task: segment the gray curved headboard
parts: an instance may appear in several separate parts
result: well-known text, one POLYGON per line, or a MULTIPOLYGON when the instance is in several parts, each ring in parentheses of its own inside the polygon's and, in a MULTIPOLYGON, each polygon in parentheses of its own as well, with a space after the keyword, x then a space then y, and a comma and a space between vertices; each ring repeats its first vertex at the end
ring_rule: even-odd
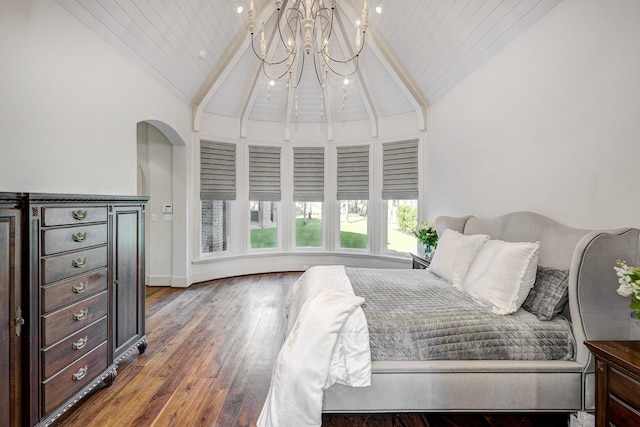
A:
POLYGON ((464 234, 488 234, 492 238, 511 242, 530 241, 539 241, 543 243, 540 249, 539 264, 559 269, 570 269, 575 247, 582 237, 591 231, 568 227, 542 215, 530 212, 515 212, 489 219, 481 219, 471 216, 461 218, 445 217, 439 217, 436 221, 436 227, 439 234, 446 228, 452 228, 464 234))
POLYGON ((603 231, 596 231, 571 228, 546 217, 532 212, 514 212, 490 219, 479 219, 472 216, 460 217, 439 217, 434 221, 439 235, 448 227, 464 234, 488 234, 491 238, 509 241, 541 241, 539 264, 559 269, 569 269, 569 313, 576 341, 576 360, 589 370, 590 354, 583 344, 584 340, 622 340, 629 339, 629 322, 630 318, 629 299, 620 296, 615 292, 618 286, 617 277, 613 268, 617 259, 622 259, 633 265, 638 265, 640 261, 640 230, 628 228, 603 231))

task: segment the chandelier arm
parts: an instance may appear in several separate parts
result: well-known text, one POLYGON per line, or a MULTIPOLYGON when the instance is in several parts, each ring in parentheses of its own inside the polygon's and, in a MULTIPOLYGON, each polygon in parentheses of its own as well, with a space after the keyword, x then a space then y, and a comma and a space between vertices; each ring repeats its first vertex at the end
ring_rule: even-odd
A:
POLYGON ((304 68, 305 62, 305 56, 303 52, 302 57, 302 62, 300 65, 299 70, 297 70, 298 74, 297 80, 295 84, 292 85, 293 88, 296 89, 298 88, 301 80, 304 68))
POLYGON ((359 49, 352 57, 348 58, 341 59, 337 59, 328 55, 324 55, 329 61, 337 63, 347 63, 355 60, 357 59, 364 48, 365 44, 365 32, 363 32, 362 35, 362 43, 359 49))
POLYGON ((353 71, 349 72, 350 73, 339 72, 332 68, 330 63, 326 62, 325 63, 330 71, 331 71, 335 74, 342 77, 350 77, 354 75, 357 72, 359 64, 359 58, 360 57, 356 56, 353 61, 355 65, 353 71))
POLYGON ((359 65, 359 56, 356 56, 354 60, 354 64, 355 64, 353 71, 349 74, 345 76, 350 77, 352 76, 358 71, 359 65))
MULTIPOLYGON (((313 56, 314 69, 317 80, 321 87, 321 92, 326 82, 327 81, 322 81, 324 80, 322 74, 323 76, 324 70, 320 69, 319 71, 318 66, 318 55, 322 55, 322 51, 314 51, 313 56)), ((322 32, 315 32, 315 35, 316 43, 318 43, 318 38, 321 38, 320 42, 322 42, 322 32)))
POLYGON ((286 69, 283 73, 277 76, 273 76, 269 74, 267 70, 267 66, 270 65, 263 62, 262 65, 262 69, 263 73, 268 79, 273 80, 278 80, 286 75, 290 70, 291 69, 286 69))
MULTIPOLYGON (((325 31, 321 30, 322 41, 327 40, 327 41, 331 39, 333 28, 333 10, 329 9, 325 7, 321 10, 330 11, 326 13, 331 15, 327 16, 318 13, 317 18, 320 18, 328 23, 328 30, 325 38, 325 31)), ((316 25, 322 27, 322 22, 315 24, 316 25)), ((323 43, 320 44, 322 50, 323 43)))
POLYGON ((277 61, 267 61, 266 58, 264 59, 259 55, 255 48, 254 41, 254 35, 255 34, 251 33, 251 46, 255 55, 262 63, 267 65, 270 66, 278 65, 283 63, 288 60, 291 55, 291 53, 290 53, 281 60, 277 61))
POLYGON ((314 58, 314 63, 315 75, 319 85, 320 85, 320 89, 322 92, 324 85, 323 81, 322 83, 322 78, 319 76, 323 73, 321 71, 319 74, 318 69, 315 59, 314 58))
MULTIPOLYGON (((296 35, 298 28, 301 28, 299 24, 302 18, 301 12, 297 9, 289 9, 285 12, 287 15, 286 20, 289 34, 291 38, 292 44, 291 50, 297 50, 296 35), (289 19, 288 13, 293 13, 296 15, 290 18, 289 19), (296 23, 292 26, 292 22, 296 23)), ((282 44, 290 51, 287 46, 287 42, 285 42, 281 31, 280 25, 278 25, 278 31, 279 31, 282 44)))
MULTIPOLYGON (((300 0, 296 3, 299 4, 295 10, 299 13, 297 14, 296 29, 296 33, 292 32, 294 41, 294 48, 296 52, 296 58, 300 52, 301 54, 301 63, 296 71, 297 73, 297 77, 295 83, 291 82, 291 86, 295 89, 299 87, 304 69, 306 57, 305 59, 305 53, 300 51, 304 48, 298 46, 296 42, 297 32, 299 32, 300 39, 303 40, 304 38, 303 29, 302 25, 299 25, 301 21, 304 17, 304 14, 299 10, 300 5, 306 9, 306 5, 300 0)), ((292 62, 290 72, 293 67, 293 62, 292 62)))

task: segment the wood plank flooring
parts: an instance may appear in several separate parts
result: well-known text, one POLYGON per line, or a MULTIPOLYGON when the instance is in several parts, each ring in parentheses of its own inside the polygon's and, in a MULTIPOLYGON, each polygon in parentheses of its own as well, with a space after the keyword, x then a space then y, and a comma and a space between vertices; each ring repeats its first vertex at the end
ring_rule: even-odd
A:
MULTIPOLYGON (((118 377, 112 386, 100 389, 86 399, 61 425, 65 427, 144 426, 254 426, 268 390, 272 366, 283 338, 282 310, 287 289, 301 273, 274 273, 217 280, 194 285, 187 289, 147 287, 147 330, 149 345, 145 353, 122 364, 118 370, 118 377)), ((554 427, 567 425, 567 414, 430 414, 323 414, 323 425, 329 427, 385 426, 392 427, 454 427, 459 426, 482 427, 554 427)))

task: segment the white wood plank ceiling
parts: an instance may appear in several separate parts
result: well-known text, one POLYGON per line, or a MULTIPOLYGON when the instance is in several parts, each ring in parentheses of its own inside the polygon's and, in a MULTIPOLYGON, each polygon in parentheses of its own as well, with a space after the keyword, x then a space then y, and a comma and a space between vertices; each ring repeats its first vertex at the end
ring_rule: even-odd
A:
MULTIPOLYGON (((198 131, 200 116, 204 112, 237 118, 241 121, 240 136, 245 136, 248 121, 273 121, 285 124, 285 140, 291 123, 327 122, 330 140, 333 122, 370 120, 372 136, 377 137, 378 120, 383 117, 416 112, 418 129, 425 130, 427 108, 562 0, 369 0, 369 28, 366 35, 366 45, 360 56, 360 72, 351 78, 344 103, 341 79, 332 79, 321 100, 322 91, 313 73, 313 63, 308 61, 297 91, 287 89, 284 79, 268 90, 266 77, 261 72, 260 63, 251 50, 248 26, 248 0, 57 0, 66 10, 147 72, 194 109, 194 129, 198 131), (376 6, 381 6, 382 14, 375 13, 376 6), (245 11, 236 13, 239 5, 245 11)), ((352 46, 356 20, 362 7, 362 0, 337 0, 342 30, 352 46)), ((255 0, 257 26, 268 20, 275 8, 275 1, 255 0)), ((331 44, 332 53, 346 54, 349 45, 335 41, 331 44)), ((275 58, 284 56, 282 48, 272 48, 268 53, 275 58)))

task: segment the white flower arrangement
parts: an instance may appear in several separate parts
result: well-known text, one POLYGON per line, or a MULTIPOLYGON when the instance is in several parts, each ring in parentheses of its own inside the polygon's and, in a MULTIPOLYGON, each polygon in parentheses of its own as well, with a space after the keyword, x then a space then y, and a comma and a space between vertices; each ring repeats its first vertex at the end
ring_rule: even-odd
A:
POLYGON ((437 246, 438 238, 434 223, 430 221, 425 221, 416 225, 414 232, 414 234, 419 241, 425 245, 428 245, 435 248, 437 246))
POLYGON ((629 306, 633 312, 633 316, 640 319, 640 268, 627 265, 626 261, 617 260, 614 269, 618 277, 618 282, 620 286, 617 289, 617 293, 623 297, 627 297, 631 296, 632 298, 631 302, 629 306))

